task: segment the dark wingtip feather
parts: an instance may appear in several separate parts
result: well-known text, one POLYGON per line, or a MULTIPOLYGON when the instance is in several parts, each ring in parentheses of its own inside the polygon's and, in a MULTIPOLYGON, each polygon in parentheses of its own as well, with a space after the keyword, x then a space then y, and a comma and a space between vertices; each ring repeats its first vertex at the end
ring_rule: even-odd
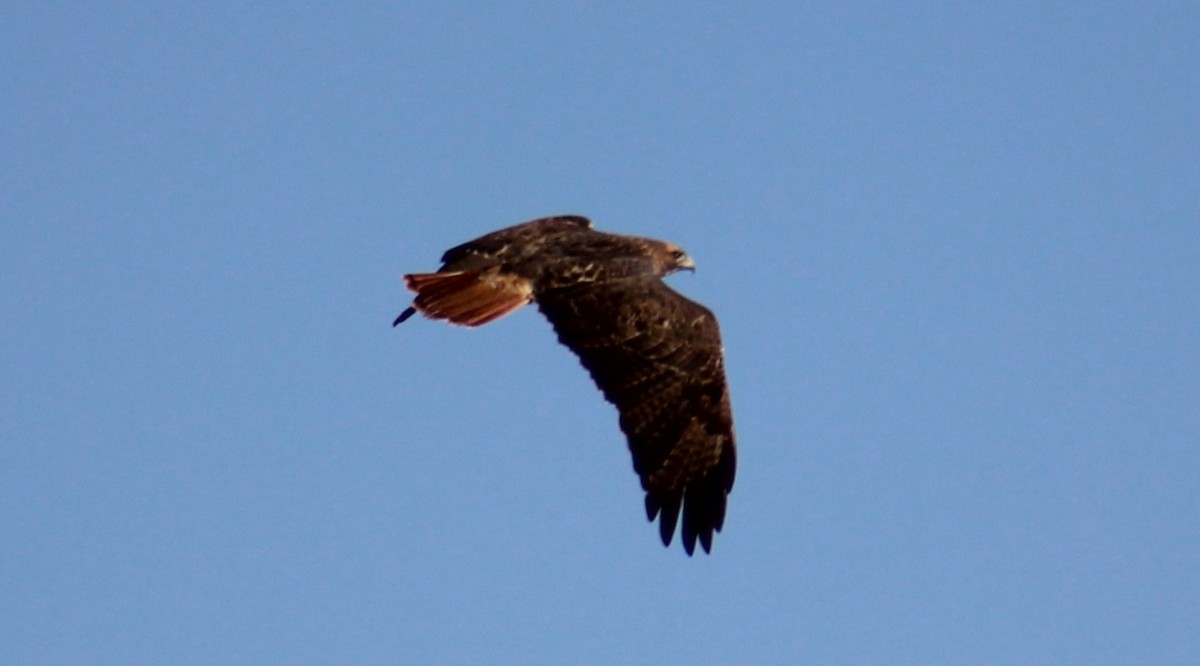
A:
POLYGON ((647 493, 645 503, 647 519, 652 522, 659 518, 659 532, 664 546, 670 547, 677 525, 680 532, 680 541, 687 555, 693 557, 697 540, 705 554, 711 554, 714 532, 720 532, 724 520, 725 508, 724 494, 719 492, 715 494, 696 488, 689 493, 685 492, 675 497, 662 497, 647 493))
POLYGON ((409 318, 416 313, 416 308, 410 307, 405 310, 395 319, 393 323, 393 327, 397 326, 401 323, 405 321, 409 318))
POLYGON ((647 493, 645 497, 645 508, 648 522, 653 522, 659 513, 659 505, 658 503, 651 494, 647 493))
MULTIPOLYGON (((659 528, 660 536, 665 547, 669 547, 673 538, 679 517, 682 500, 682 494, 678 495, 656 498, 653 502, 658 508, 659 528)), ((651 505, 651 501, 648 494, 647 504, 648 512, 651 505)), ((655 518, 651 517, 651 521, 655 518)))
MULTIPOLYGON (((669 547, 673 539, 675 528, 675 521, 668 520, 665 513, 660 520, 660 536, 664 547, 669 547)), ((685 549, 687 546, 686 541, 685 543, 685 549)))

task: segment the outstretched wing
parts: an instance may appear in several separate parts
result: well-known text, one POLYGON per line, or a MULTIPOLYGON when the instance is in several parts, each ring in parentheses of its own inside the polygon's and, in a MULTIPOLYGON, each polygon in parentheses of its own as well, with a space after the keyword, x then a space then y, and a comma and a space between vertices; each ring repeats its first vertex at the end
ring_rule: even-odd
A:
POLYGON ((539 307, 554 327, 560 341, 576 353, 608 401, 615 405, 644 491, 648 520, 659 518, 662 541, 669 546, 682 509, 681 539, 688 555, 693 553, 697 538, 706 552, 710 551, 713 531, 720 531, 725 517, 726 499, 734 483, 736 456, 731 410, 723 364, 723 353, 716 319, 708 309, 678 294, 654 276, 543 291, 535 295, 539 307))

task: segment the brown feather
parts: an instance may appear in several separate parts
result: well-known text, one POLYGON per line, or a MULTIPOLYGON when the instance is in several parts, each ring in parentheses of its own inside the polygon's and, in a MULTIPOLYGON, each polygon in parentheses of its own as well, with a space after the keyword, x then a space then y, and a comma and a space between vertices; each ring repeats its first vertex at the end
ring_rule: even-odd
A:
POLYGON ((512 312, 530 302, 532 291, 529 281, 518 276, 501 274, 497 266, 481 270, 438 273, 410 274, 405 276, 407 286, 417 294, 414 304, 415 309, 433 319, 445 319, 455 324, 475 327, 488 323, 512 312))
POLYGON ((712 313, 669 288, 654 276, 644 278, 542 291, 537 296, 538 307, 553 325, 561 342, 575 352, 605 396, 620 411, 620 426, 626 435, 634 465, 646 494, 647 517, 660 520, 660 536, 668 546, 678 523, 685 552, 691 555, 698 539, 705 553, 711 549, 712 535, 723 527, 728 492, 732 489, 736 465, 735 440, 718 327, 712 313))

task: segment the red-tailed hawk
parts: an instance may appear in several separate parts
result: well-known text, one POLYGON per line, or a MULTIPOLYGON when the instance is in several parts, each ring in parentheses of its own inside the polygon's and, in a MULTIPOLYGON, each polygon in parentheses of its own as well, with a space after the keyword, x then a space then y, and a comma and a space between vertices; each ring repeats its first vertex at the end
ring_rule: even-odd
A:
POLYGON ((705 553, 710 551, 713 532, 722 530, 728 495, 734 483, 736 460, 735 438, 717 321, 710 310, 670 289, 661 278, 679 270, 694 270, 694 263, 680 247, 661 241, 594 231, 588 218, 563 216, 535 220, 496 231, 446 251, 439 272, 404 275, 408 288, 417 293, 412 305, 393 322, 396 326, 418 311, 428 317, 466 326, 484 325, 534 301, 553 326, 561 343, 574 351, 608 401, 617 407, 636 471, 642 483, 648 520, 659 518, 662 542, 669 547, 682 509, 681 542, 690 556, 698 538, 705 553))

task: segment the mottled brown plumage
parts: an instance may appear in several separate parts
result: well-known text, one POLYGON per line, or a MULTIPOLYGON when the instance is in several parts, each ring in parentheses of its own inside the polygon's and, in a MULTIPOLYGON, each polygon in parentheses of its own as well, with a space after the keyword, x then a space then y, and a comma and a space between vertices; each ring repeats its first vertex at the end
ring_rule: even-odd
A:
POLYGON ((406 285, 417 294, 412 305, 395 320, 396 325, 416 313, 466 326, 484 325, 533 301, 552 324, 560 341, 576 354, 608 401, 615 405, 644 491, 648 520, 659 519, 662 542, 669 545, 682 512, 681 541, 690 556, 697 542, 709 553, 713 532, 722 530, 727 498, 734 481, 737 455, 718 324, 709 309, 678 294, 661 281, 665 275, 694 266, 689 257, 676 245, 656 240, 597 232, 585 217, 563 216, 536 220, 497 231, 446 251, 439 272, 405 275, 406 285))

